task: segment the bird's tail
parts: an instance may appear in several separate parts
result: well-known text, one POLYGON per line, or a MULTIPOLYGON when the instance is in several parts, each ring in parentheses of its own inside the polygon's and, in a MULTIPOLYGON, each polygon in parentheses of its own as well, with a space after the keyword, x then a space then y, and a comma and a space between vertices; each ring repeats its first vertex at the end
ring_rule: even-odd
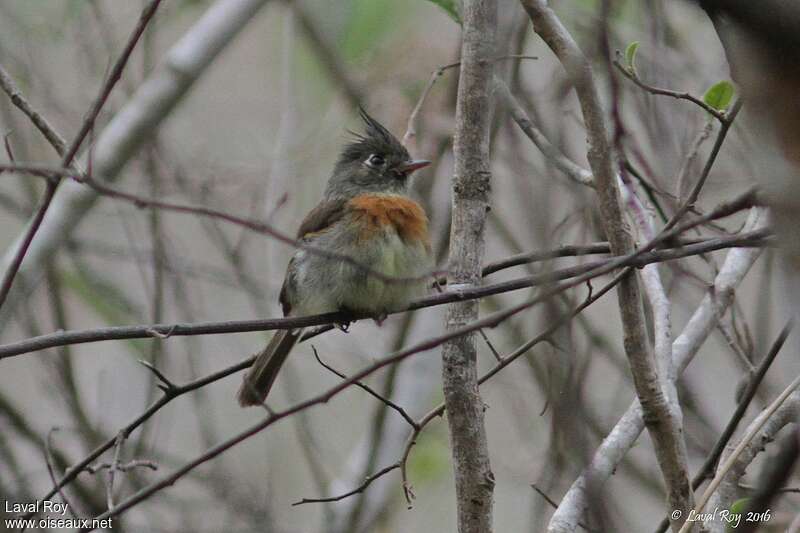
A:
POLYGON ((303 329, 283 330, 276 333, 268 344, 256 357, 255 362, 244 377, 243 382, 237 394, 238 403, 243 407, 259 405, 264 402, 270 390, 281 367, 292 349, 302 335, 303 329))

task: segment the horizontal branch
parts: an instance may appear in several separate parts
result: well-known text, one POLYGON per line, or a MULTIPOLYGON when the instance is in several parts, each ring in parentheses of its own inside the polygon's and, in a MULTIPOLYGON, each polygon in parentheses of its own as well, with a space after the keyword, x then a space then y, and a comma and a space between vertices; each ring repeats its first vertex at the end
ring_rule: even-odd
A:
MULTIPOLYGON (((407 478, 406 468, 410 452, 423 428, 435 418, 439 417, 445 412, 445 405, 442 403, 422 417, 413 426, 413 430, 406 443, 405 449, 400 459, 369 476, 357 487, 340 495, 322 498, 305 498, 292 505, 338 501, 362 492, 374 481, 399 468, 402 476, 404 493, 409 504, 413 498, 413 492, 407 478)), ((583 311, 617 285, 622 278, 630 272, 627 267, 600 290, 596 292, 590 292, 585 301, 555 321, 541 333, 506 356, 501 358, 497 365, 480 377, 477 384, 481 385, 537 344, 550 337, 554 331, 583 311)), ((128 507, 132 506, 176 481, 192 469, 255 433, 249 430, 207 452, 180 471, 172 475, 168 483, 162 481, 142 490, 125 503, 128 507)), ((377 369, 424 350, 432 348, 431 343, 443 343, 450 335, 446 334, 438 338, 420 342, 417 346, 404 350, 377 362, 339 385, 333 391, 345 390, 342 384, 353 385, 377 369)), ((319 398, 324 403, 338 392, 329 392, 297 405, 300 409, 289 408, 281 413, 273 413, 259 425, 264 429, 276 420, 269 420, 283 417, 283 413, 293 413, 320 403, 319 398)), ((464 331, 478 329, 492 316, 506 313, 501 311, 460 329, 464 331)), ((101 517, 112 516, 108 512, 101 517)), ((117 507, 114 512, 121 512, 117 507)), ((544 296, 533 300, 541 300, 544 296)))
MULTIPOLYGON (((583 245, 565 245, 549 250, 528 252, 514 255, 504 259, 487 264, 483 269, 482 274, 484 277, 499 271, 509 268, 542 261, 566 257, 571 257, 611 253, 609 242, 596 242, 583 245)), ((682 239, 673 240, 674 247, 704 243, 709 239, 697 238, 682 239)))
MULTIPOLYGON (((81 330, 56 332, 0 346, 0 360, 14 356, 60 346, 114 340, 156 338, 164 339, 174 336, 187 336, 237 333, 301 328, 356 321, 371 316, 342 312, 336 312, 300 317, 231 321, 120 326, 81 330)), ((718 238, 674 248, 660 249, 632 257, 628 256, 614 257, 494 284, 461 290, 455 290, 429 296, 412 302, 405 311, 482 298, 488 296, 543 285, 578 276, 597 270, 590 278, 605 274, 619 267, 626 266, 640 267, 647 264, 672 260, 732 247, 758 247, 768 244, 771 233, 767 228, 737 236, 718 238)))
MULTIPOLYGON (((129 434, 177 396, 206 385, 248 367, 252 364, 253 357, 213 374, 179 387, 168 387, 164 395, 142 414, 124 428, 122 432, 129 434)), ((114 509, 115 514, 119 513, 164 487, 169 485, 199 465, 239 442, 229 440, 211 450, 200 459, 191 463, 158 484, 145 489, 114 509)), ((432 348, 445 341, 449 336, 431 339, 380 361, 342 382, 319 401, 323 401, 380 368, 423 350, 432 348)), ((576 286, 593 277, 584 275, 579 279, 568 284, 562 284, 536 298, 529 300, 510 309, 490 315, 465 327, 478 329, 491 326, 567 288, 576 286)), ((116 437, 105 442, 83 460, 69 469, 59 481, 43 499, 51 498, 57 491, 75 478, 90 465, 103 453, 113 447, 116 437)), ((517 349, 478 381, 484 382, 545 336, 541 335, 517 349)), ((273 418, 283 413, 274 414, 246 434, 254 434, 277 420, 273 418)), ((420 429, 440 413, 435 409, 419 421, 420 429)), ((407 458, 414 441, 412 436, 405 452, 403 461, 407 458)), ((320 396, 301 404, 307 407, 316 404, 320 396)), ((610 272, 614 267, 601 267, 591 275, 597 275, 606 268, 610 272)), ((402 469, 405 485, 406 481, 404 469, 402 469)), ((453 330, 452 335, 462 334, 453 330)), ((609 289, 617 280, 609 284, 609 289)), ((30 513, 22 518, 30 518, 30 513)), ((583 306, 575 310, 580 311, 583 306)))

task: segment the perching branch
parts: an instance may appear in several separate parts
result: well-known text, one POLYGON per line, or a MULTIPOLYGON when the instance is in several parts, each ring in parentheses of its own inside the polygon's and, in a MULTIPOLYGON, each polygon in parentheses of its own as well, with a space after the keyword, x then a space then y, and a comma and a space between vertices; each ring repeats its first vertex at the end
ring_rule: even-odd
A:
MULTIPOLYGON (((0 346, 0 360, 6 358, 59 346, 123 339, 165 338, 181 336, 224 334, 318 326, 349 322, 372 317, 341 312, 287 318, 196 323, 192 324, 151 324, 131 326, 120 326, 52 333, 0 346)), ((556 281, 578 277, 582 282, 607 273, 619 267, 630 266, 639 267, 654 262, 677 259, 731 247, 757 247, 765 245, 770 234, 767 229, 762 228, 756 231, 747 232, 735 237, 719 238, 679 247, 591 262, 575 267, 571 267, 484 286, 456 290, 428 296, 411 303, 407 310, 412 310, 455 302, 477 299, 488 296, 536 286, 548 285, 556 281)), ((313 336, 308 333, 303 339, 313 336)), ((550 256, 546 252, 543 257, 550 256)))

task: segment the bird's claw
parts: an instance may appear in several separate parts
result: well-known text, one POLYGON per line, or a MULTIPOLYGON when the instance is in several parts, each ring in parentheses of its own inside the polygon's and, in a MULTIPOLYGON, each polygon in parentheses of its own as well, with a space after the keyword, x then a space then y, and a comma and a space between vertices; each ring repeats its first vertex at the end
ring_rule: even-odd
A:
POLYGON ((373 317, 373 319, 376 325, 380 327, 386 319, 388 316, 388 314, 384 312, 373 317))

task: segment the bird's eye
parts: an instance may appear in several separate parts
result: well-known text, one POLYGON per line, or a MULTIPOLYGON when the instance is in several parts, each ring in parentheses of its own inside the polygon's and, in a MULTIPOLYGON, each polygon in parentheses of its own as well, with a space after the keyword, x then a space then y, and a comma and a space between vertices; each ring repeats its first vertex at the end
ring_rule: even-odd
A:
POLYGON ((385 161, 384 157, 378 154, 372 154, 367 160, 367 165, 374 167, 379 167, 384 165, 385 161))

